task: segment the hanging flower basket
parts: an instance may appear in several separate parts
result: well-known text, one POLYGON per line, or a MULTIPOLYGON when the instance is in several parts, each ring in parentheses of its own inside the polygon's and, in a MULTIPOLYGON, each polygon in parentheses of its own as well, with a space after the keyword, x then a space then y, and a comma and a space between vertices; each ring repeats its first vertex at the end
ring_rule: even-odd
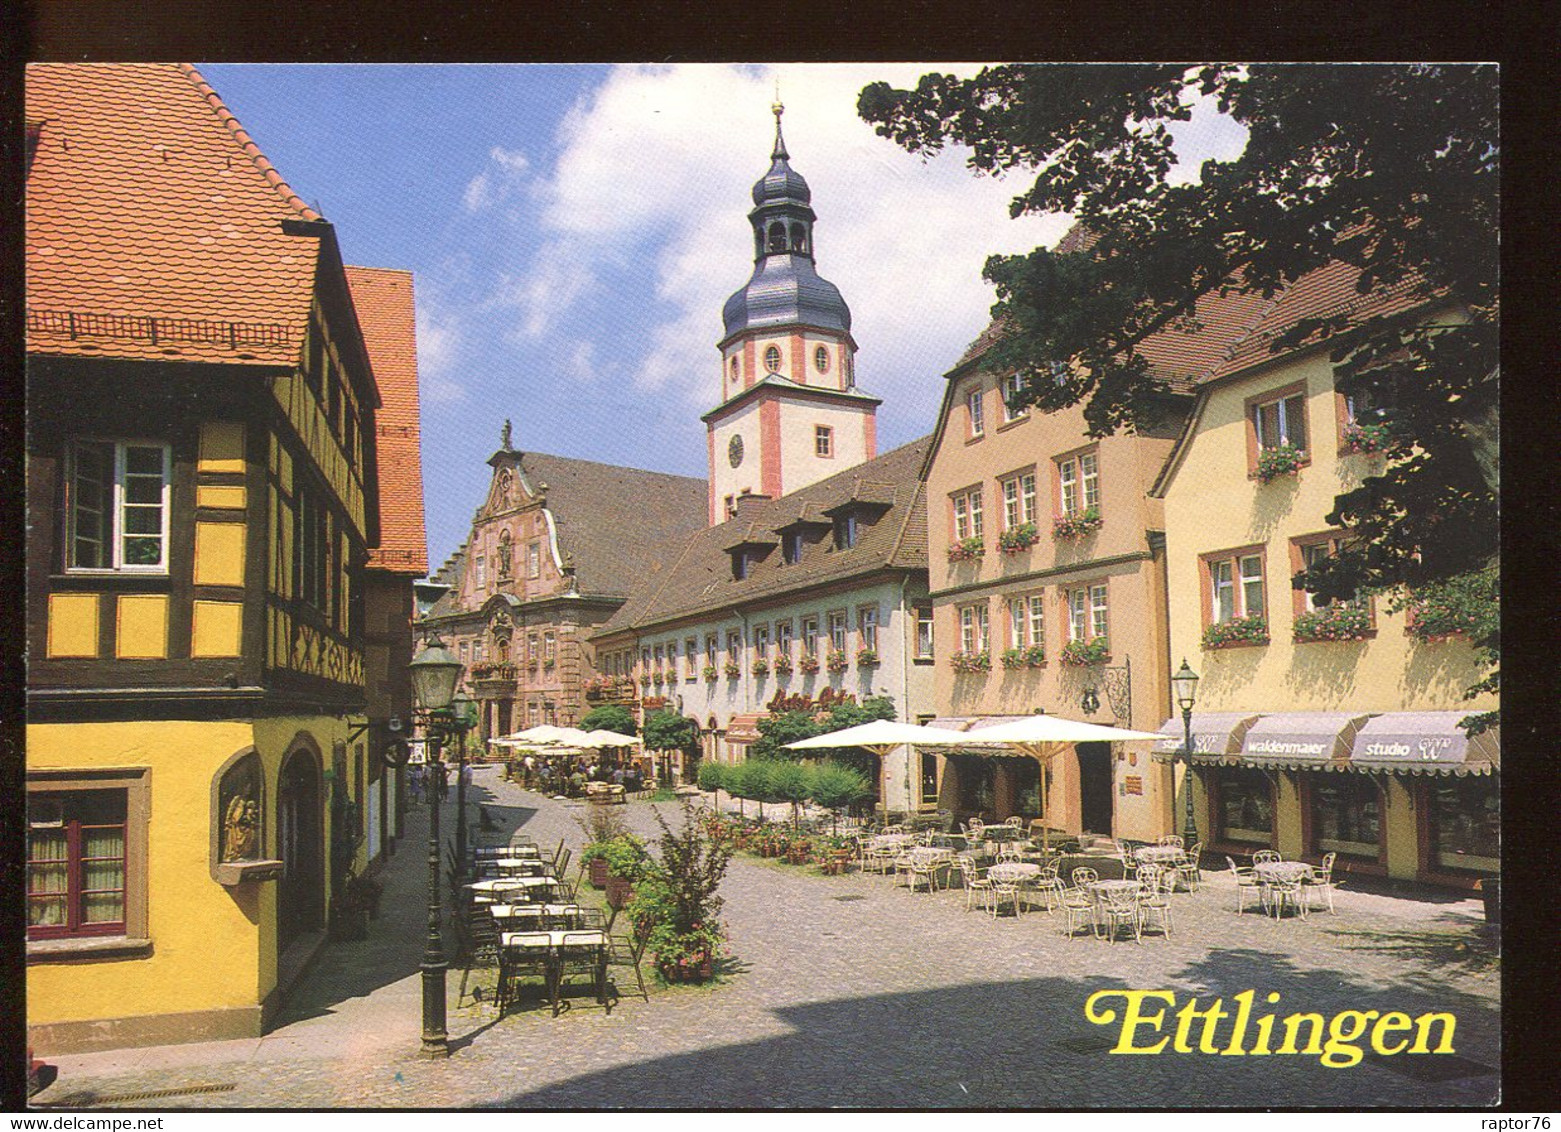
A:
POLYGON ((1205 629, 1202 638, 1202 646, 1205 650, 1242 645, 1266 645, 1270 641, 1268 626, 1263 616, 1255 614, 1250 616, 1212 624, 1205 629))
POLYGON ((978 536, 972 536, 957 541, 949 546, 947 554, 949 562, 958 562, 979 559, 984 556, 985 549, 983 537, 978 536))
POLYGON ((1362 641, 1368 639, 1373 629, 1368 609, 1357 606, 1335 603, 1299 615, 1294 621, 1293 638, 1296 643, 1343 641, 1362 641))
POLYGON ((850 665, 845 652, 832 651, 828 655, 826 661, 826 668, 832 673, 845 672, 850 665))
POLYGON ((1263 449, 1258 458, 1256 469, 1256 478, 1261 482, 1266 484, 1279 477, 1288 475, 1292 476, 1297 474, 1308 458, 1306 452, 1289 444, 1283 444, 1275 447, 1263 449))
POLYGON ((1086 641, 1082 640, 1069 641, 1064 646, 1060 655, 1060 661, 1064 666, 1083 667, 1104 663, 1109 658, 1109 647, 1106 637, 1096 637, 1086 641))
POLYGON ((1024 522, 1008 528, 1000 533, 998 543, 1000 551, 1006 555, 1016 554, 1022 552, 1035 544, 1039 539, 1039 530, 1034 522, 1024 522))
POLYGON ((858 650, 856 657, 856 664, 860 667, 864 667, 877 666, 880 662, 880 658, 876 650, 869 648, 863 648, 858 650))
POLYGON ((985 651, 975 652, 958 651, 950 655, 951 665, 956 672, 967 673, 979 673, 991 671, 991 660, 990 653, 985 651))
POLYGON ((1103 521, 1098 507, 1092 506, 1078 512, 1072 512, 1056 517, 1053 526, 1053 536, 1057 539, 1078 539, 1098 529, 1103 521))

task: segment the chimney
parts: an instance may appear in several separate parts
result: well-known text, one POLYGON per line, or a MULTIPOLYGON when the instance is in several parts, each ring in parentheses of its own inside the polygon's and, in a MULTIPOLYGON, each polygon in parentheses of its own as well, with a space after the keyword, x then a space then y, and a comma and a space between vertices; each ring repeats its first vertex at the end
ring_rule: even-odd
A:
POLYGON ((736 518, 746 520, 754 518, 762 505, 770 502, 771 497, 763 494, 749 493, 743 493, 735 501, 736 518))

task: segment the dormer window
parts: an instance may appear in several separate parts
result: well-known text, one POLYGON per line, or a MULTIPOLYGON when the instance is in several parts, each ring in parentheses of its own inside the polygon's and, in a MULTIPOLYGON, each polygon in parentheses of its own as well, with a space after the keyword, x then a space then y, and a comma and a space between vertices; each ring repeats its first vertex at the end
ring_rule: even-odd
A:
POLYGON ((800 563, 803 546, 803 538, 800 531, 790 531, 782 535, 782 545, 783 561, 790 566, 800 563))
POLYGON ((859 532, 859 519, 855 512, 848 511, 834 517, 833 523, 834 545, 837 550, 852 549, 856 544, 859 532))
POLYGON ((752 564, 747 552, 739 550, 732 553, 732 572, 734 580, 745 580, 748 576, 752 564))

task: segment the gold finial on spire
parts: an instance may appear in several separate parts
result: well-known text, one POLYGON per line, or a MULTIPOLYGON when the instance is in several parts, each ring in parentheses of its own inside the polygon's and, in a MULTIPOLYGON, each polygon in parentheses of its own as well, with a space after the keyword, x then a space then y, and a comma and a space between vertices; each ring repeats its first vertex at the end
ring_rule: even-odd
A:
POLYGON ((771 108, 778 120, 783 113, 785 108, 780 99, 780 89, 778 75, 775 80, 775 94, 774 101, 771 108))
POLYGON ((772 154, 772 159, 785 159, 789 156, 786 151, 782 135, 781 119, 785 108, 780 99, 779 80, 777 75, 775 82, 775 100, 771 107, 776 119, 776 131, 775 142, 772 154))

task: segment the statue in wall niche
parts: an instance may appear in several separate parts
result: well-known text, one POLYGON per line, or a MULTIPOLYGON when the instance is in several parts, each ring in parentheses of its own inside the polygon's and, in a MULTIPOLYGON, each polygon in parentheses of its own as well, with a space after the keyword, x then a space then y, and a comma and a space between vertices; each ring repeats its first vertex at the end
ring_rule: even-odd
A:
POLYGON ((224 863, 256 859, 259 855, 260 829, 258 803, 250 796, 240 793, 233 796, 227 805, 222 834, 223 841, 221 859, 224 863))
MULTIPOLYGON (((510 534, 508 530, 501 532, 498 540, 497 559, 497 566, 498 576, 503 579, 508 579, 511 575, 512 547, 510 534)), ((507 499, 507 486, 506 488, 506 503, 507 499)))

